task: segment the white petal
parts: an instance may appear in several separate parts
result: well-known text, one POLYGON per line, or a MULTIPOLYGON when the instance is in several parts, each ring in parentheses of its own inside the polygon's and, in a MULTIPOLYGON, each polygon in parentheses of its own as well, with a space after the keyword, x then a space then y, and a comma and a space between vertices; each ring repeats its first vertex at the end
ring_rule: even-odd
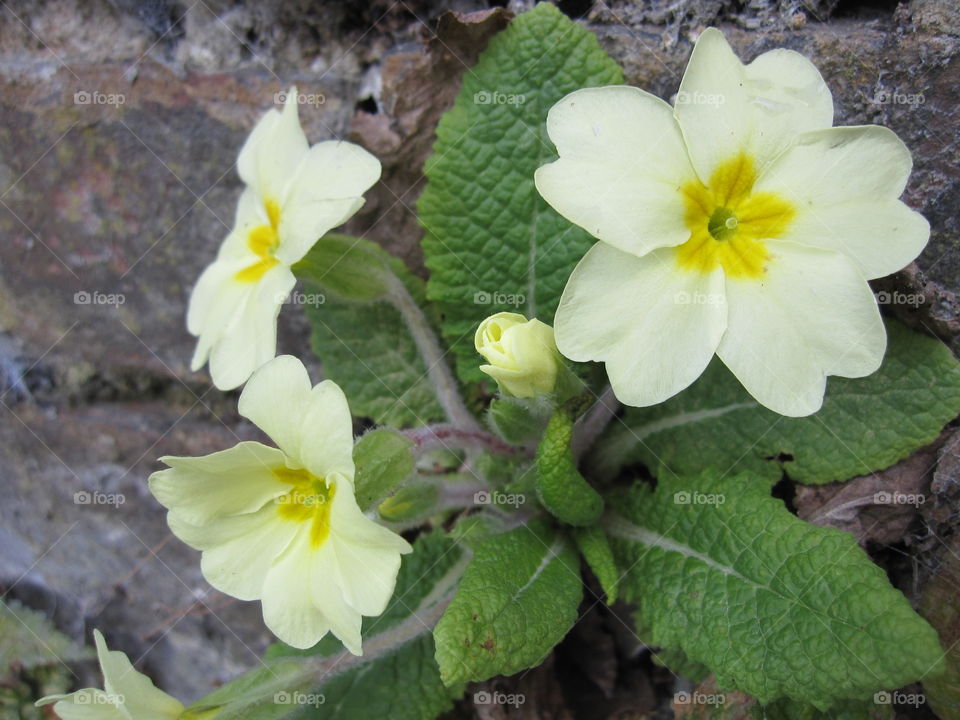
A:
POLYGON ((331 550, 336 554, 339 572, 338 580, 345 602, 358 613, 369 616, 378 616, 384 611, 393 594, 401 561, 401 554, 396 550, 365 546, 342 540, 335 534, 331 539, 331 550))
POLYGON ((282 641, 296 648, 305 649, 313 646, 330 630, 330 624, 321 608, 317 607, 311 587, 315 570, 316 552, 311 546, 309 525, 304 524, 294 539, 268 572, 264 585, 262 600, 264 623, 282 641))
POLYGON ((740 62, 719 30, 711 28, 702 33, 696 44, 680 85, 675 110, 693 164, 701 179, 707 182, 719 164, 732 160, 742 151, 750 152, 759 173, 802 132, 830 127, 833 116, 832 97, 818 70, 808 59, 793 51, 778 49, 762 54, 746 67, 740 62))
POLYGON ((280 234, 281 242, 279 253, 285 263, 292 264, 300 260, 322 235, 345 222, 364 204, 363 194, 380 178, 381 164, 375 157, 358 145, 341 141, 326 141, 314 145, 300 162, 281 210, 280 234))
POLYGON ((170 720, 179 716, 183 710, 183 705, 173 697, 155 687, 150 678, 136 671, 125 654, 119 651, 109 651, 100 632, 95 629, 94 634, 99 662, 104 676, 104 687, 107 694, 122 699, 122 705, 130 714, 132 718, 147 720, 170 720))
POLYGON ((301 463, 301 435, 306 414, 310 405, 311 385, 307 370, 299 359, 289 355, 282 355, 266 363, 255 372, 246 385, 239 399, 238 407, 240 414, 249 419, 268 435, 286 455, 301 463))
POLYGON ((285 467, 285 456, 283 452, 256 442, 245 441, 229 449, 201 457, 166 457, 160 458, 171 468, 152 474, 148 481, 150 490, 161 504, 180 515, 185 521, 195 525, 202 525, 216 518, 243 513, 255 512, 268 502, 288 491, 290 486, 277 478, 273 469, 285 467))
POLYGON ((617 398, 628 405, 645 406, 661 402, 688 386, 703 372, 712 357, 725 329, 724 279, 720 270, 705 276, 678 268, 674 249, 660 249, 638 258, 598 242, 591 248, 575 269, 564 291, 555 321, 556 340, 561 353, 575 361, 605 361, 609 378, 617 398))
POLYGON ((537 170, 535 180, 538 191, 554 209, 595 236, 620 249, 640 255, 654 248, 678 245, 687 239, 689 231, 683 223, 684 205, 679 186, 695 177, 669 104, 635 87, 615 86, 580 90, 568 95, 550 109, 547 120, 547 132, 559 151, 560 159, 537 170))
POLYGON ((253 254, 249 257, 236 257, 216 260, 205 268, 193 289, 189 303, 187 321, 188 331, 192 334, 200 337, 191 368, 195 371, 205 364, 211 347, 215 344, 232 321, 238 307, 245 303, 244 299, 253 289, 252 285, 239 283, 234 280, 236 274, 254 262, 253 254))
POLYGON ((389 550, 400 553, 412 552, 412 547, 400 535, 378 524, 364 515, 357 505, 352 486, 338 486, 331 509, 331 531, 341 542, 381 550, 389 550))
POLYGON ((871 374, 880 366, 886 344, 886 336, 875 299, 867 283, 849 260, 838 253, 771 240, 768 245, 771 255, 763 281, 727 278, 728 329, 716 353, 757 401, 782 415, 803 416, 815 412, 821 407, 827 375, 859 377, 871 374))
POLYGON ((299 123, 296 88, 292 88, 282 112, 275 109, 268 110, 254 128, 240 152, 237 164, 239 174, 244 183, 256 189, 258 195, 264 199, 271 199, 282 204, 292 177, 300 161, 309 148, 306 137, 299 123))
POLYGON ((56 695, 44 697, 36 703, 37 707, 54 703, 53 710, 56 716, 63 720, 130 720, 129 716, 110 702, 109 696, 102 690, 90 688, 86 688, 67 695, 56 695))
POLYGON ((341 584, 344 571, 336 554, 334 547, 328 539, 315 555, 310 573, 312 577, 311 590, 313 599, 317 606, 322 609, 332 632, 353 655, 362 655, 362 645, 361 634, 362 618, 361 613, 347 602, 344 591, 348 588, 341 584))
POLYGON ((351 483, 354 478, 353 445, 353 423, 346 398, 341 388, 329 379, 318 384, 311 390, 306 406, 301 429, 301 439, 300 462, 316 476, 327 478, 335 474, 351 483))
POLYGON ((277 321, 283 303, 297 282, 294 276, 287 266, 279 265, 266 272, 258 282, 251 286, 255 289, 245 295, 219 340, 210 350, 210 375, 219 390, 229 390, 238 387, 246 381, 256 369, 276 355, 277 321))
POLYGON ((797 144, 778 158, 758 180, 755 191, 776 193, 795 206, 797 215, 781 239, 840 252, 849 256, 868 280, 881 277, 904 267, 920 253, 929 238, 929 226, 924 218, 896 200, 903 191, 912 167, 911 155, 903 142, 889 129, 875 126, 837 128, 807 133, 798 138, 797 144))
POLYGON ((175 535, 193 547, 203 549, 201 568, 203 575, 212 586, 225 593, 243 600, 253 600, 261 597, 267 574, 275 561, 288 546, 301 527, 299 523, 281 519, 275 504, 271 503, 257 512, 218 519, 203 527, 190 526, 184 523, 172 512, 168 517, 168 522, 175 535))

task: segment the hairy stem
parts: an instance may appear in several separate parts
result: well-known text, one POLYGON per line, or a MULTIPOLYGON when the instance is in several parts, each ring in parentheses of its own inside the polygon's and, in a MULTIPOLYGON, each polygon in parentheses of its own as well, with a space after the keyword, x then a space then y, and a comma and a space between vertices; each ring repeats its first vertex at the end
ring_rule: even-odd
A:
POLYGON ((523 449, 510 445, 491 433, 485 432, 478 427, 470 428, 459 427, 449 424, 437 424, 406 430, 401 432, 414 442, 417 452, 421 453, 437 449, 477 449, 503 455, 518 456, 530 454, 523 449))
POLYGON ((607 386, 591 407, 576 423, 572 440, 573 457, 578 460, 589 450, 600 435, 622 406, 615 396, 611 387, 607 386))
POLYGON ((445 359, 445 353, 423 312, 399 278, 391 277, 389 281, 390 287, 388 297, 401 314, 425 364, 429 380, 441 406, 449 421, 461 427, 479 431, 480 427, 476 419, 469 411, 463 401, 455 378, 445 359))

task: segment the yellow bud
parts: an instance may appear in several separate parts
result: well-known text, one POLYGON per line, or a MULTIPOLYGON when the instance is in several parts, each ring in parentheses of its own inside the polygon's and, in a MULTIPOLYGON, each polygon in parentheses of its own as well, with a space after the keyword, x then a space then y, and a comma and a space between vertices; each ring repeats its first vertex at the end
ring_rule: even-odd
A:
POLYGON ((476 350, 489 362, 479 369, 496 380, 503 394, 521 398, 528 398, 552 392, 556 383, 559 359, 552 327, 536 319, 527 320, 522 314, 503 312, 489 317, 480 324, 475 336, 476 350))

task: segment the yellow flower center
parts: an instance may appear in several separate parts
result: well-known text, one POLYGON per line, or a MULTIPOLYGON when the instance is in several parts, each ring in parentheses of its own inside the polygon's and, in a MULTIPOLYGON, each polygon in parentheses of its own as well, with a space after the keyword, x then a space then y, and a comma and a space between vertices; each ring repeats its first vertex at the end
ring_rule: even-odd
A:
POLYGON ((765 240, 781 237, 794 217, 795 209, 775 193, 753 193, 753 187, 757 178, 753 158, 743 153, 717 167, 707 186, 697 179, 680 187, 686 207, 684 220, 691 233, 689 239, 677 248, 677 262, 684 269, 707 274, 721 267, 727 276, 739 278, 757 278, 764 275, 769 255, 765 240))
POLYGON ((331 506, 335 491, 335 485, 313 475, 304 469, 294 470, 284 467, 274 469, 274 474, 281 482, 294 486, 289 492, 274 501, 281 519, 299 523, 310 522, 310 537, 312 546, 316 548, 323 544, 330 532, 330 518, 331 506))
POLYGON ((260 258, 251 265, 238 272, 235 277, 238 281, 248 283, 256 282, 269 270, 281 262, 273 255, 279 245, 278 229, 280 218, 280 207, 274 200, 266 200, 265 207, 270 224, 260 225, 254 228, 248 233, 247 244, 250 250, 260 258))

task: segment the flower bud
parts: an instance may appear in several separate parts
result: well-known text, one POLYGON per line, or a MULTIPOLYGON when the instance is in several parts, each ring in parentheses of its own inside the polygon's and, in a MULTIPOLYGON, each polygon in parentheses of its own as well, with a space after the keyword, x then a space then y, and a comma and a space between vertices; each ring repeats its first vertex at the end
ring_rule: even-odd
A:
POLYGON ((476 350, 490 363, 480 366, 480 370, 494 378, 498 383, 501 393, 520 398, 530 398, 552 392, 556 384, 559 360, 552 327, 536 319, 529 320, 517 313, 502 312, 489 317, 480 324, 475 336, 476 350))

